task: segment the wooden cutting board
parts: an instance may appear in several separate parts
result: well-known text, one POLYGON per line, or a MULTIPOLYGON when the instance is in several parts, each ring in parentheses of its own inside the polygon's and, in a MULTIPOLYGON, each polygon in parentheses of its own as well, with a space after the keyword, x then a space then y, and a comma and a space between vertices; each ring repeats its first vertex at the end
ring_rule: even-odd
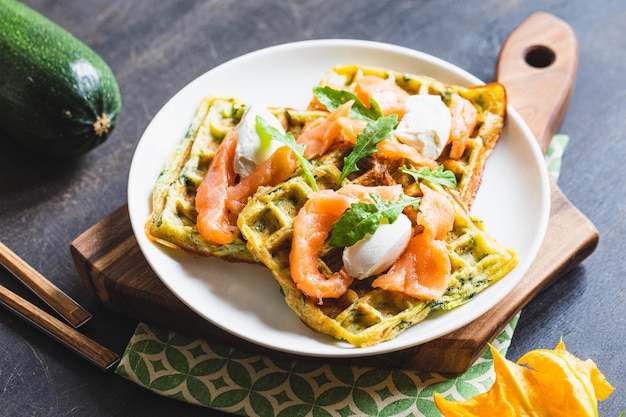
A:
MULTIPOLYGON (((107 307, 121 314, 143 321, 204 338, 210 341, 236 346, 273 357, 311 360, 257 346, 234 336, 214 326, 200 317, 174 296, 153 272, 141 253, 131 229, 127 206, 122 206, 80 235, 71 243, 71 253, 83 284, 107 307)), ((593 224, 569 202, 556 185, 551 184, 551 213, 547 233, 536 260, 516 288, 501 302, 477 320, 450 334, 422 345, 391 353, 359 358, 323 360, 348 364, 457 373, 465 371, 483 352, 487 341, 492 341, 519 311, 540 291, 578 264, 595 250, 598 240, 598 232, 593 224)), ((536 13, 523 22, 508 38, 501 52, 497 68, 497 80, 506 85, 509 102, 521 114, 545 151, 550 139, 560 125, 568 105, 577 66, 577 41, 570 26, 554 16, 544 13, 536 13)))

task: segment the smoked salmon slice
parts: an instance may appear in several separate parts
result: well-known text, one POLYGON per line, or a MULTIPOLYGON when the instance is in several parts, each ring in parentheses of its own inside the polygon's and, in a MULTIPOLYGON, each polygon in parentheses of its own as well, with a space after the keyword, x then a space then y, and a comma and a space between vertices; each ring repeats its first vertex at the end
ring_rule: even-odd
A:
POLYGON ((401 292, 416 298, 430 300, 439 298, 446 290, 450 279, 451 265, 449 254, 444 238, 454 225, 454 209, 451 202, 444 196, 426 186, 420 185, 423 195, 420 204, 416 222, 424 227, 423 232, 413 236, 406 249, 385 275, 381 275, 373 281, 372 286, 387 290, 401 292))
POLYGON ((317 299, 328 298, 338 298, 347 291, 354 278, 349 276, 343 268, 329 277, 324 276, 319 270, 319 256, 322 248, 333 228, 333 225, 355 201, 371 201, 371 194, 376 194, 387 200, 398 200, 402 189, 401 185, 367 187, 356 184, 349 184, 336 191, 324 190, 312 194, 298 213, 294 221, 292 244, 290 255, 290 265, 291 277, 299 290, 309 296, 317 299))
POLYGON ((354 199, 328 190, 322 190, 312 195, 300 210, 294 221, 292 245, 290 253, 290 266, 291 276, 298 289, 308 296, 318 299, 329 298, 338 298, 347 291, 353 280, 343 269, 328 277, 324 276, 319 270, 319 255, 323 245, 332 230, 333 223, 349 208, 354 199))
POLYGON ((363 131, 367 123, 366 121, 358 119, 354 119, 347 117, 338 117, 337 122, 341 127, 340 138, 342 141, 354 144, 358 135, 363 131))
POLYGON ((231 130, 221 143, 211 164, 196 193, 197 227, 201 236, 211 242, 219 244, 227 244, 233 242, 237 230, 236 221, 238 215, 245 206, 248 200, 257 190, 261 186, 274 186, 282 182, 293 174, 299 163, 298 159, 291 149, 285 146, 279 148, 265 161, 258 166, 256 170, 236 184, 236 175, 234 171, 234 164, 235 152, 238 135, 237 130, 231 130))
POLYGON ((453 229, 455 216, 454 209, 451 202, 445 196, 420 183, 420 188, 423 194, 423 196, 420 202, 419 211, 417 215, 417 222, 424 227, 424 233, 434 239, 440 240, 444 239, 449 231, 453 229))
POLYGON ((227 193, 227 206, 234 215, 238 215, 245 206, 249 197, 253 195, 260 186, 274 186, 280 183, 289 177, 295 170, 298 166, 299 162, 295 154, 286 145, 277 149, 267 160, 260 164, 253 173, 245 177, 237 184, 228 188, 227 193))
POLYGON ((227 208, 227 198, 228 188, 235 183, 236 176, 233 164, 238 134, 236 130, 231 130, 224 138, 220 144, 205 176, 197 189, 195 205, 198 214, 196 223, 201 236, 207 240, 219 244, 227 244, 233 242, 235 234, 234 217, 227 208))
POLYGON ((420 233, 411 238, 409 244, 403 253, 391 267, 387 273, 378 277, 373 281, 372 286, 392 291, 398 291, 419 299, 433 300, 439 298, 446 290, 450 279, 451 263, 445 242, 440 240, 432 239, 425 233, 420 233))
POLYGON ((386 186, 366 186, 358 184, 348 184, 337 190, 337 193, 354 198, 360 201, 371 201, 370 194, 375 194, 379 196, 384 200, 395 201, 399 200, 400 195, 403 191, 402 186, 398 184, 386 186))
POLYGON ((377 144, 378 150, 384 155, 391 158, 403 158, 409 160, 413 165, 429 167, 431 170, 435 170, 438 166, 436 161, 428 157, 421 154, 418 150, 411 146, 400 142, 394 139, 388 138, 377 144))
POLYGON ((384 79, 377 76, 365 75, 357 78, 355 89, 355 95, 367 106, 369 106, 370 98, 374 99, 377 103, 383 115, 397 114, 400 120, 405 113, 405 103, 410 94, 400 87, 391 79, 384 79))
POLYGON ((304 144, 306 148, 303 155, 305 158, 310 159, 325 153, 340 135, 343 126, 337 121, 341 118, 347 118, 354 101, 351 100, 338 107, 325 118, 321 118, 314 121, 302 131, 296 141, 299 144, 304 144))
MULTIPOLYGON (((297 143, 306 145, 304 156, 309 159, 318 156, 326 152, 334 142, 338 140, 352 144, 356 143, 357 136, 363 131, 367 123, 363 120, 348 118, 352 102, 351 100, 338 108, 325 119, 318 119, 312 122, 301 134, 297 140, 297 143)), ((409 160, 414 166, 426 166, 434 170, 438 166, 436 161, 423 155, 417 149, 387 137, 377 145, 379 152, 390 158, 401 158, 409 160)))
MULTIPOLYGON (((438 165, 436 161, 420 153, 416 148, 398 141, 393 138, 387 138, 377 144, 378 151, 387 157, 392 158, 399 158, 406 159, 411 162, 414 166, 426 166, 433 170, 437 168, 438 165)), ((358 135, 363 131, 366 125, 365 121, 357 119, 351 119, 347 117, 341 117, 337 119, 337 123, 341 126, 340 137, 342 141, 354 144, 358 135)))
POLYGON ((465 150, 467 141, 473 132, 477 122, 478 112, 472 103, 455 92, 451 97, 450 110, 452 118, 451 123, 450 137, 451 147, 449 155, 451 159, 457 159, 461 158, 465 150))

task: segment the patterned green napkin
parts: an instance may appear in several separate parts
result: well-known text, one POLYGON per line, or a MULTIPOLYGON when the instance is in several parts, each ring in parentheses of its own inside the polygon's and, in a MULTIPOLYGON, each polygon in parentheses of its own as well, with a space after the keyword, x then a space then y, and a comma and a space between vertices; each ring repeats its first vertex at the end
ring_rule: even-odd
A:
POLYGON ((553 136, 545 157, 548 173, 552 181, 556 183, 559 177, 561 169, 562 158, 566 147, 569 142, 569 136, 562 134, 558 134, 553 136))
MULTIPOLYGON (((115 373, 163 396, 243 416, 273 417, 282 416, 441 416, 433 401, 434 391, 459 401, 487 391, 494 382, 493 362, 489 349, 465 372, 460 375, 336 365, 331 365, 321 362, 301 362, 275 359, 215 342, 198 339, 140 322, 123 355, 115 373)), ((569 139, 566 135, 555 135, 546 156, 546 161, 551 178, 556 182, 560 170, 562 156, 569 139)), ((519 315, 517 315, 493 343, 502 355, 506 355, 519 315)))

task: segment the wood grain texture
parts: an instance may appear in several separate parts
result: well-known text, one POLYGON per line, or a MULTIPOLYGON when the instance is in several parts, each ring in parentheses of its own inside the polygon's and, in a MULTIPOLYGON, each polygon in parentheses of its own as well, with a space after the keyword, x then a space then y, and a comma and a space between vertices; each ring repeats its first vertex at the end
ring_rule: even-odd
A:
POLYGON ((555 16, 544 12, 537 12, 532 15, 513 31, 504 44, 499 56, 496 68, 496 79, 506 86, 509 103, 526 121, 545 154, 552 137, 558 130, 566 113, 575 81, 575 77, 578 65, 578 42, 571 26, 555 16))
MULTIPOLYGON (((540 291, 591 254, 597 245, 598 233, 594 225, 568 201, 555 185, 551 185, 551 212, 548 231, 536 261, 517 287, 499 304, 479 319, 452 333, 425 344, 400 351, 380 355, 338 360, 343 363, 456 373, 466 370, 484 350, 487 342, 493 340, 513 317, 540 291)), ((144 260, 134 240, 126 207, 122 207, 85 232, 72 243, 72 255, 83 282, 105 305, 121 314, 223 343, 232 344, 271 356, 304 360, 311 359, 274 351, 251 344, 217 328, 195 314, 166 289, 144 260)), ((575 37, 564 21, 559 27, 563 30, 555 30, 555 18, 551 15, 544 13, 533 15, 511 34, 500 55, 498 81, 505 83, 511 103, 519 103, 521 113, 531 128, 538 135, 540 143, 547 142, 546 136, 558 128, 564 115, 572 86, 577 62, 575 37), (527 45, 550 45, 556 56, 558 65, 539 68, 530 67, 523 57, 527 45), (527 87, 508 90, 510 80, 527 87), (549 37, 545 36, 546 25, 553 29, 549 37), (530 95, 528 85, 539 87, 530 95), (563 71, 571 75, 564 78, 563 71)))
POLYGON ((45 333, 77 353, 103 370, 107 370, 116 364, 119 359, 119 355, 79 332, 78 330, 62 322, 28 301, 4 287, 0 285, 0 304, 17 315, 21 318, 37 327, 45 333))
POLYGON ((0 263, 12 273, 41 299, 47 304, 70 324, 76 329, 85 323, 92 317, 90 313, 17 255, 4 244, 0 242, 0 263))

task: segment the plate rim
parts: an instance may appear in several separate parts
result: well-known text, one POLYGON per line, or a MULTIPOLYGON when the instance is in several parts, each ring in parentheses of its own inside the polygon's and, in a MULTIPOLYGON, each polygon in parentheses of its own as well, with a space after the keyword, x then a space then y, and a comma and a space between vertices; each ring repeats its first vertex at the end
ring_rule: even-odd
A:
MULTIPOLYGON (((534 240, 529 252, 531 256, 521 259, 516 268, 524 271, 511 287, 500 299, 485 307, 475 306, 475 311, 471 320, 456 326, 450 326, 445 333, 415 342, 408 342, 400 346, 384 342, 369 348, 347 348, 340 347, 334 351, 319 352, 260 342, 256 339, 216 322, 188 303, 171 284, 168 280, 162 277, 153 261, 146 252, 146 244, 157 245, 148 240, 144 233, 144 225, 147 218, 141 221, 133 215, 137 198, 132 195, 134 188, 134 180, 139 157, 148 140, 146 135, 154 121, 168 109, 179 95, 188 89, 192 89, 211 73, 231 66, 235 66, 247 59, 253 59, 258 56, 278 52, 286 52, 292 49, 331 47, 355 47, 375 50, 377 52, 389 52, 413 59, 420 60, 452 72, 466 79, 467 84, 484 84, 484 82, 467 71, 448 61, 424 52, 393 44, 375 41, 337 38, 338 39, 316 39, 290 42, 266 47, 246 53, 224 62, 208 70, 192 80, 168 99, 146 126, 134 152, 130 168, 127 193, 131 226, 141 251, 155 274, 177 298, 210 323, 241 339, 266 348, 292 354, 314 357, 340 358, 369 356, 407 349, 446 335, 470 323, 498 304, 517 285, 536 257, 547 231, 551 201, 548 174, 545 164, 538 163, 542 188, 541 192, 542 204, 541 218, 537 222, 537 230, 540 236, 534 240)), ((507 105, 507 125, 512 120, 526 138, 531 152, 534 157, 543 161, 543 154, 530 129, 515 109, 507 105)))

